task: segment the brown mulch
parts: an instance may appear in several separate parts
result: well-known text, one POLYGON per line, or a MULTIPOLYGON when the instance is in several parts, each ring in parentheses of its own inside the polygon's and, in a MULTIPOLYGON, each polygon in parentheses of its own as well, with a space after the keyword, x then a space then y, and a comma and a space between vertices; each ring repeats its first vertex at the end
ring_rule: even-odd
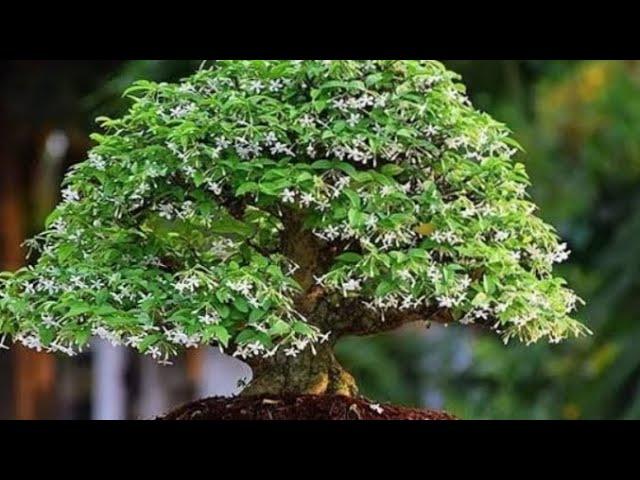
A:
POLYGON ((457 418, 445 412, 374 403, 362 398, 353 398, 337 395, 301 395, 299 396, 273 396, 223 397, 213 397, 192 402, 182 406, 157 419, 158 420, 454 420, 457 418))

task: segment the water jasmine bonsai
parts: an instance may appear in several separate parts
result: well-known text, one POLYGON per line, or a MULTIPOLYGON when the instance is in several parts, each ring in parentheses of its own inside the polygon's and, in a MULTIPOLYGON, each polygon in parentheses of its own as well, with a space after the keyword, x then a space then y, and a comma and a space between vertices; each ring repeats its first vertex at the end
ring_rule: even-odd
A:
POLYGON ((3 275, 0 286, 0 337, 40 350, 74 355, 95 335, 167 363, 182 349, 211 344, 244 360, 253 368, 253 378, 240 397, 270 399, 307 395, 356 397, 356 381, 337 361, 331 348, 342 336, 378 334, 414 322, 477 324, 496 331, 507 342, 513 338, 529 343, 544 339, 553 343, 588 330, 569 316, 578 300, 562 279, 552 275, 552 266, 569 255, 553 229, 533 214, 536 208, 526 195, 528 180, 523 165, 511 159, 519 148, 506 127, 472 107, 457 76, 435 61, 219 61, 176 84, 138 82, 125 92, 134 101, 127 115, 117 119, 99 118, 104 133, 92 135, 97 146, 64 179, 63 201, 49 217, 46 230, 25 244, 40 256, 33 265, 3 275))

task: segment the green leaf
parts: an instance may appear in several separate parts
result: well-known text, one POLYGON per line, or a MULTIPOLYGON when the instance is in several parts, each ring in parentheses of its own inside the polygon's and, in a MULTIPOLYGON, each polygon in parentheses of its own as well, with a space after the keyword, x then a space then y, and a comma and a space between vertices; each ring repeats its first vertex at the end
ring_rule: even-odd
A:
POLYGON ((341 262, 350 263, 358 263, 361 259, 362 261, 362 257, 361 255, 354 252, 345 252, 337 257, 336 260, 341 262))
POLYGON ((384 296, 395 289, 395 286, 391 283, 385 280, 382 280, 378 285, 375 291, 375 295, 378 297, 382 297, 384 296))
POLYGON ((354 208, 348 210, 348 218, 351 225, 355 227, 358 227, 364 224, 364 214, 360 210, 352 209, 354 208))
POLYGON ((83 303, 75 303, 70 306, 70 308, 67 313, 63 318, 75 317, 89 312, 93 310, 93 306, 83 303))
POLYGON ((151 346, 158 342, 161 338, 161 334, 150 334, 152 335, 147 335, 140 343, 138 347, 140 351, 145 351, 151 346))
POLYGON ((380 171, 385 175, 391 176, 392 177, 398 175, 404 171, 404 169, 400 166, 396 164, 386 164, 381 167, 380 171))
POLYGON ((224 319, 228 318, 228 317, 230 313, 230 308, 226 305, 219 305, 221 306, 217 307, 217 311, 221 318, 224 319))
POLYGON ((210 327, 211 332, 213 337, 217 339, 225 348, 228 346, 231 335, 225 327, 218 325, 210 327))
POLYGON ((293 323, 292 327, 295 332, 298 333, 308 336, 312 336, 315 333, 313 329, 307 324, 306 323, 297 321, 297 322, 293 323))
POLYGON ((236 191, 236 195, 241 196, 247 193, 251 192, 255 192, 259 191, 260 187, 259 186, 256 182, 246 182, 239 186, 236 191))
POLYGON ((263 318, 267 311, 258 309, 253 309, 250 314, 249 317, 249 322, 252 323, 256 322, 263 318))
POLYGON ((361 201, 360 197, 355 191, 348 189, 344 189, 342 193, 348 197, 350 201, 352 206, 357 209, 361 209, 361 201))
POLYGON ((230 217, 221 220, 213 221, 210 228, 211 232, 219 234, 236 234, 242 237, 248 237, 254 234, 254 227, 245 223, 230 217))
POLYGON ((246 300, 242 297, 236 297, 233 302, 234 307, 238 310, 243 313, 247 313, 249 310, 249 306, 246 300))
POLYGON ((269 335, 276 337, 281 336, 288 334, 291 330, 291 326, 287 323, 281 320, 277 320, 268 330, 269 335))

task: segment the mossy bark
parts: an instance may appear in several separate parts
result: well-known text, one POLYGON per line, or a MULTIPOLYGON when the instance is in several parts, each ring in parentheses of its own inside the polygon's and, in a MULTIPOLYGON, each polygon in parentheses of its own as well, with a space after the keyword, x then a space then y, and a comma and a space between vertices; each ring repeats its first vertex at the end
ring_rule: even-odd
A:
POLYGON ((252 365, 254 378, 243 391, 241 395, 275 395, 298 394, 335 394, 354 397, 357 393, 357 388, 354 378, 340 364, 336 358, 329 343, 314 346, 315 352, 309 347, 294 357, 288 357, 281 352, 268 359, 263 359, 252 365))

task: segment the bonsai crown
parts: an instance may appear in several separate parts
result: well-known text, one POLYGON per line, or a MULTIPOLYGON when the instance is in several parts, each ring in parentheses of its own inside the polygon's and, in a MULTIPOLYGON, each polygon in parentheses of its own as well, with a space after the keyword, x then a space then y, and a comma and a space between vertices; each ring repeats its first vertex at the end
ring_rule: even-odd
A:
POLYGON ((120 119, 98 118, 105 132, 91 136, 96 143, 86 162, 76 165, 64 180, 63 201, 48 218, 45 231, 26 243, 41 254, 36 264, 3 276, 0 286, 0 334, 33 348, 73 354, 94 335, 130 346, 163 362, 182 348, 214 343, 242 357, 295 356, 307 347, 347 333, 374 333, 408 321, 433 319, 447 322, 480 323, 496 330, 507 342, 512 336, 529 343, 545 337, 553 342, 588 330, 568 316, 579 299, 552 272, 552 263, 564 260, 568 254, 552 227, 533 215, 536 206, 527 199, 528 180, 523 165, 511 159, 519 148, 506 127, 472 107, 457 76, 435 61, 219 61, 177 84, 138 82, 125 92, 134 100, 129 112, 120 119))

